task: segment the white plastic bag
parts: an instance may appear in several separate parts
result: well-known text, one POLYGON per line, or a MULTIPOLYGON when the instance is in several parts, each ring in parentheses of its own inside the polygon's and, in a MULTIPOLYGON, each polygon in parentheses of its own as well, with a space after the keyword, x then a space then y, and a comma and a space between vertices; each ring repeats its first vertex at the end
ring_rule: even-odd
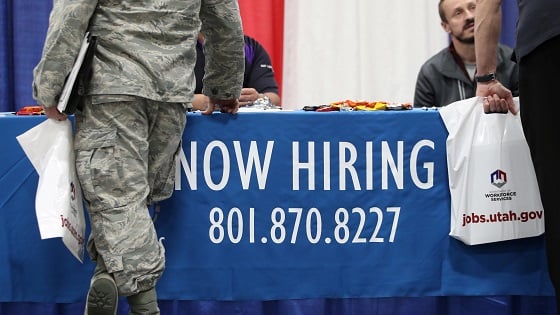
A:
MULTIPOLYGON (((521 123, 519 114, 487 114, 483 112, 482 98, 477 97, 456 102, 440 109, 440 113, 449 133, 446 143, 449 181, 451 197, 451 220, 450 235, 469 245, 495 242, 541 235, 544 231, 544 214, 532 161, 521 123)), ((517 106, 519 100, 515 98, 517 106)))
POLYGON ((85 221, 81 188, 76 173, 72 137, 72 128, 70 120, 60 121, 48 119, 17 137, 16 138, 39 175, 38 185, 35 202, 35 207, 40 233, 42 239, 61 237, 63 242, 70 251, 79 261, 83 262, 85 243, 85 221))

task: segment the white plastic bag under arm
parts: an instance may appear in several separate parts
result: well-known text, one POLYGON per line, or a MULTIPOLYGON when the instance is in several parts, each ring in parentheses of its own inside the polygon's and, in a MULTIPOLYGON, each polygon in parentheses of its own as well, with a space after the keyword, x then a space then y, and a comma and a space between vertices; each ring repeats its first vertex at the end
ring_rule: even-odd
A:
POLYGON ((49 119, 18 136, 17 140, 39 175, 38 185, 35 202, 35 207, 40 233, 42 239, 61 237, 63 242, 70 251, 79 261, 83 262, 85 243, 85 221, 81 188, 76 175, 72 136, 72 128, 70 120, 60 121, 49 119))
MULTIPOLYGON (((544 214, 535 173, 527 143, 523 131, 519 114, 487 114, 483 112, 482 98, 477 97, 456 102, 440 109, 440 113, 449 133, 446 143, 449 182, 451 197, 451 220, 450 235, 470 245, 501 241, 536 236, 544 234, 544 214)), ((519 100, 515 98, 517 106, 519 100)))

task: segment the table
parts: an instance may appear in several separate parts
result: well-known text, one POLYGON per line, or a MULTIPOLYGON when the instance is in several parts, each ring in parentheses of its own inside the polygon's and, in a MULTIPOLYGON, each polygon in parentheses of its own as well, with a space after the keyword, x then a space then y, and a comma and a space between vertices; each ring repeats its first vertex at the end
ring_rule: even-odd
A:
MULTIPOLYGON (((550 308, 552 288, 548 279, 542 237, 468 247, 448 236, 450 210, 445 151, 446 131, 437 111, 415 110, 399 112, 284 112, 280 111, 244 112, 234 116, 216 114, 209 117, 189 112, 182 151, 178 161, 176 190, 172 198, 162 203, 155 226, 167 249, 166 271, 158 286, 159 298, 163 300, 270 301, 301 299, 370 299, 457 296, 541 296, 540 304, 550 308)), ((79 264, 57 239, 40 240, 33 208, 37 176, 14 137, 42 121, 45 117, 18 117, 3 115, 0 119, 2 143, 0 174, 0 284, 0 302, 82 303, 93 266, 90 262, 79 264)))

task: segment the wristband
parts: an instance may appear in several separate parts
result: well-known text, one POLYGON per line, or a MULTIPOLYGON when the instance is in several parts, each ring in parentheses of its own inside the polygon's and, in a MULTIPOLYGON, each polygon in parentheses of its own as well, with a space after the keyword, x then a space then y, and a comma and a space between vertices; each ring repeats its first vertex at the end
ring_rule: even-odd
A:
POLYGON ((484 83, 496 80, 496 76, 494 72, 479 76, 475 76, 475 81, 480 83, 484 83))

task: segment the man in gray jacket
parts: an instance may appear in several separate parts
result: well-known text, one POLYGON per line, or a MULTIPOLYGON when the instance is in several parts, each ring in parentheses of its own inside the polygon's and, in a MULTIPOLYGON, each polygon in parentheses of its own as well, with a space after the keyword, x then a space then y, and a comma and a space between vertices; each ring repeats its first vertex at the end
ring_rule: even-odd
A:
MULTIPOLYGON (((475 97, 476 85, 474 79, 476 68, 474 33, 474 18, 476 6, 476 0, 440 0, 438 5, 442 28, 450 35, 451 43, 448 47, 442 50, 424 63, 419 72, 417 79, 413 107, 441 107, 459 100, 475 97)), ((517 97, 518 89, 518 73, 517 64, 511 60, 513 52, 511 48, 504 45, 499 45, 498 52, 498 66, 496 75, 517 97)))
POLYGON ((243 80, 244 68, 243 33, 237 1, 233 0, 97 0, 83 0, 65 1, 54 1, 41 60, 34 70, 33 90, 35 99, 42 105, 48 118, 62 120, 67 119, 56 107, 65 78, 69 72, 86 31, 97 37, 97 48, 93 61, 93 72, 87 95, 75 115, 75 136, 74 141, 77 171, 90 220, 91 232, 88 244, 88 253, 96 265, 86 302, 86 314, 116 314, 118 295, 127 297, 130 307, 130 314, 159 314, 155 287, 165 268, 165 250, 157 235, 148 210, 149 205, 168 198, 173 191, 175 158, 179 151, 186 120, 186 110, 192 100, 195 87, 194 68, 196 60, 196 44, 198 32, 203 31, 206 36, 206 64, 203 93, 209 97, 209 105, 205 114, 211 114, 216 106, 223 112, 236 114, 243 80))

